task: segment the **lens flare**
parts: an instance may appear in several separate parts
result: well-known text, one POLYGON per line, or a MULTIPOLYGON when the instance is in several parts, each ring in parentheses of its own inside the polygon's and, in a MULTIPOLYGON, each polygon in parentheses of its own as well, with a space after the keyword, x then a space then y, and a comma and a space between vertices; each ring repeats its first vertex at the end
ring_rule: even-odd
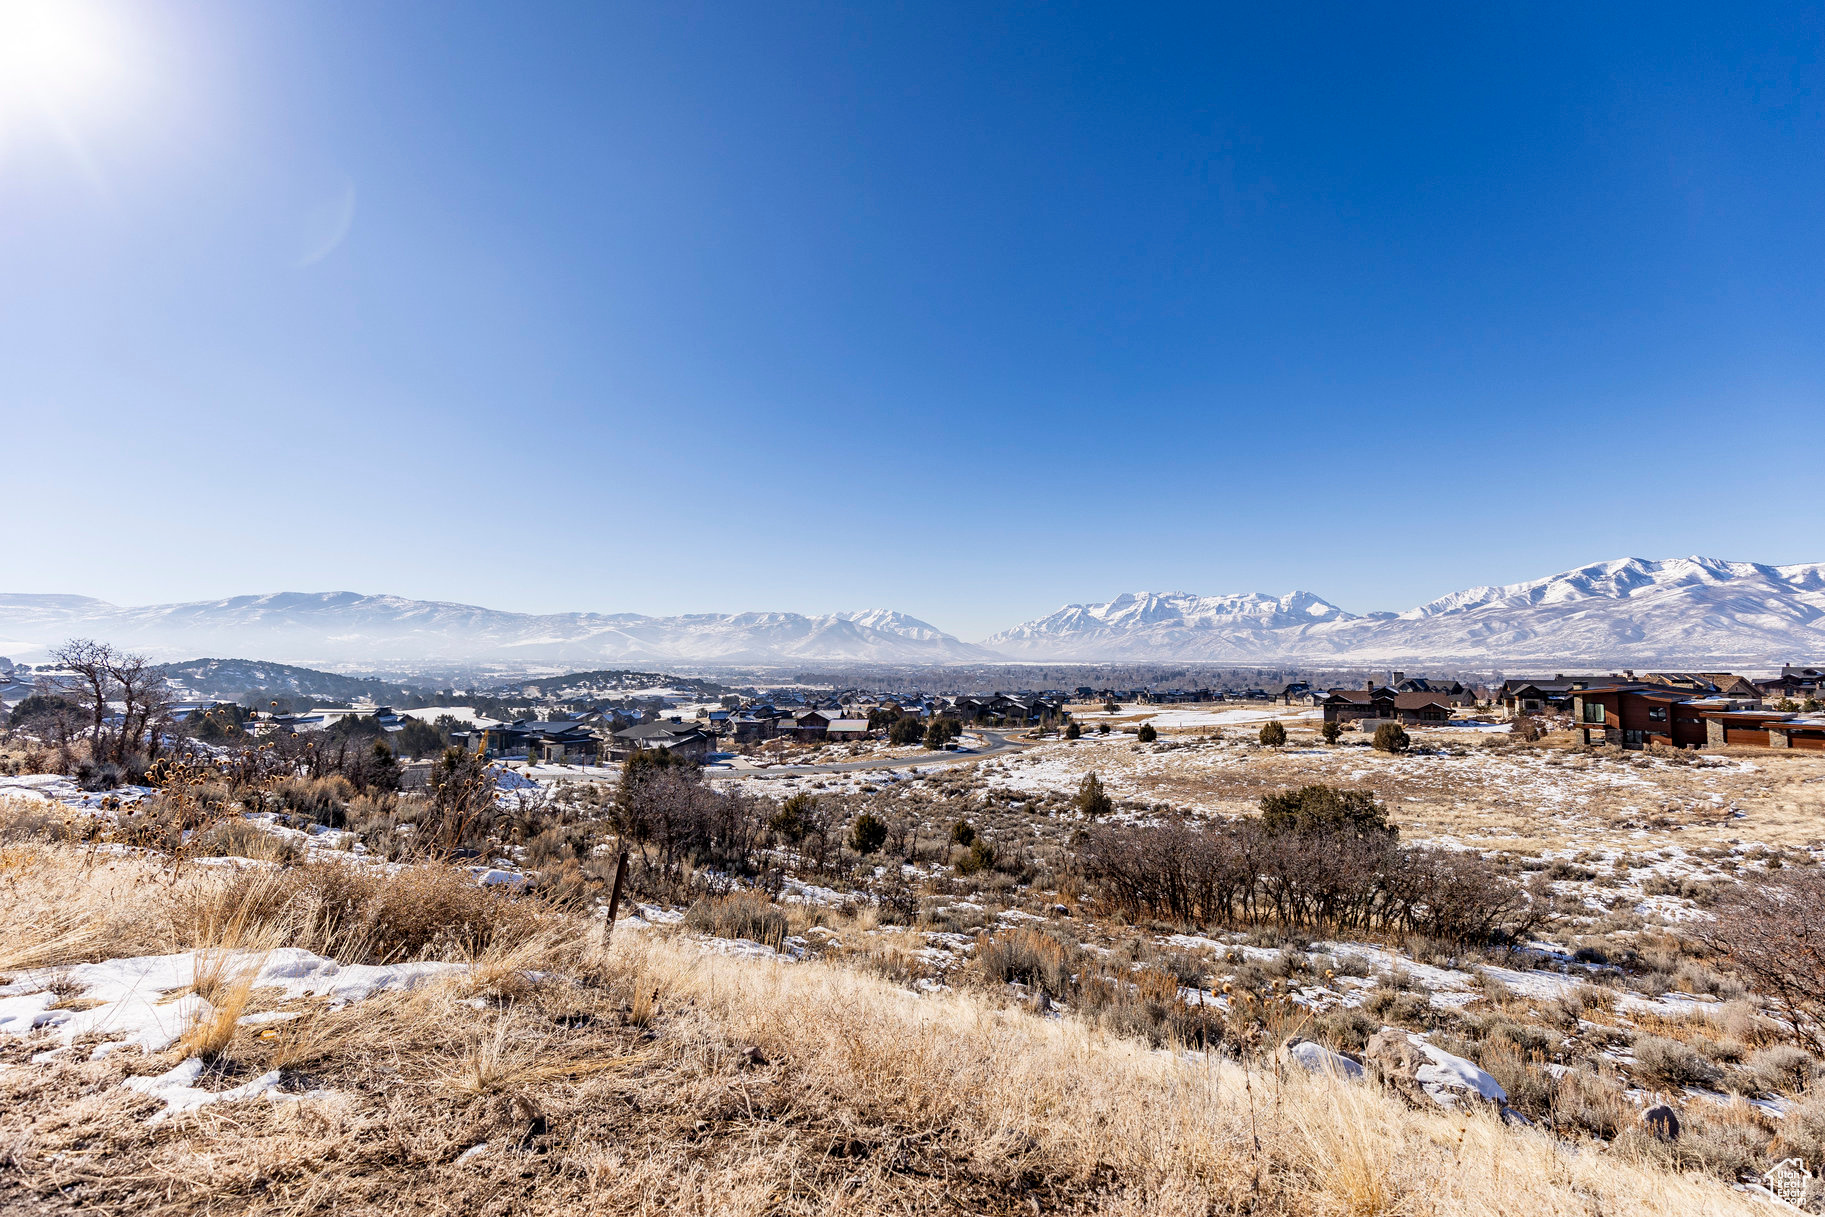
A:
POLYGON ((61 123, 72 121, 81 110, 104 98, 119 69, 118 31, 99 9, 74 0, 0 0, 0 125, 14 126, 38 117, 61 123))

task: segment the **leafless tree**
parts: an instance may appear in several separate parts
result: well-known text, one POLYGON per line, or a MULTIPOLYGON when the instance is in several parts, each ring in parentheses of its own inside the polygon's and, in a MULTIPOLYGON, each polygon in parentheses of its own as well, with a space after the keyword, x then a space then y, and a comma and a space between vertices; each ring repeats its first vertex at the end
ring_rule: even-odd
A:
POLYGON ((1747 985, 1774 1006, 1795 1041, 1814 1053, 1825 1053, 1825 873, 1809 868, 1774 881, 1735 885, 1720 896, 1712 921, 1692 924, 1693 936, 1733 964, 1747 985))
POLYGON ((171 724, 166 680, 145 655, 116 651, 111 645, 88 639, 72 639, 51 653, 52 662, 69 673, 68 682, 83 710, 92 760, 125 764, 155 758, 165 729, 171 724), (116 702, 120 706, 117 724, 114 717, 116 702))
POLYGON ((112 680, 109 670, 113 656, 109 646, 87 639, 72 639, 51 653, 52 663, 71 674, 69 680, 75 693, 86 708, 91 755, 99 759, 103 751, 103 733, 112 691, 112 680))

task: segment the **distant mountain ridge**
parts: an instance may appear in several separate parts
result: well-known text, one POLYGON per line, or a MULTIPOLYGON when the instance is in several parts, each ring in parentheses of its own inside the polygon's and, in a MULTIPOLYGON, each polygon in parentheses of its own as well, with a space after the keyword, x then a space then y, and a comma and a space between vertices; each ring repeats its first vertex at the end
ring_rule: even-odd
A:
POLYGON ((434 662, 586 663, 597 667, 625 663, 772 664, 803 662, 951 663, 994 657, 906 614, 880 609, 815 616, 778 612, 649 617, 636 614, 521 614, 460 604, 345 592, 289 593, 128 608, 85 597, 0 595, 0 653, 33 662, 69 636, 96 637, 167 660, 230 653, 295 665, 434 662))
POLYGON ((289 593, 127 608, 82 596, 0 594, 0 654, 34 663, 67 637, 92 636, 165 659, 234 654, 301 666, 458 662, 542 665, 768 666, 804 663, 944 664, 1006 660, 1252 663, 1297 661, 1334 666, 1445 663, 1478 666, 1546 664, 1769 667, 1825 659, 1825 564, 1773 565, 1694 557, 1662 560, 1616 559, 1521 583, 1463 589, 1401 613, 1352 614, 1313 593, 1200 595, 1184 592, 1139 592, 1098 603, 1069 605, 972 645, 903 612, 877 609, 816 615, 774 612, 649 617, 636 614, 520 614, 460 604, 345 592, 289 593))
POLYGON ((1204 597, 1181 593, 1130 593, 1101 604, 1070 605, 985 640, 984 645, 1019 659, 1247 662, 1299 660, 1344 665, 1402 662, 1712 664, 1771 666, 1825 656, 1825 563, 1778 566, 1694 557, 1658 561, 1630 558, 1598 563, 1527 582, 1464 589, 1402 613, 1350 614, 1307 592, 1275 598, 1257 594, 1204 597))

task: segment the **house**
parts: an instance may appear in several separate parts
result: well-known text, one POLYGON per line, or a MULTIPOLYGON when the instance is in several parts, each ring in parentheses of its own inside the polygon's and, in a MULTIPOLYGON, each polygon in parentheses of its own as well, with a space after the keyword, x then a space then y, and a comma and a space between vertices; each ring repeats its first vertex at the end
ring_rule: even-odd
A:
POLYGON ((1766 729, 1769 735, 1768 746, 1775 748, 1785 748, 1818 751, 1825 751, 1825 717, 1814 716, 1797 717, 1766 723, 1766 729))
POLYGON ((1772 700, 1784 699, 1798 701, 1825 699, 1825 667, 1795 667, 1790 664, 1784 664, 1779 677, 1753 682, 1761 691, 1764 698, 1772 700))
POLYGON ((1468 707, 1476 705, 1475 691, 1455 679, 1443 678, 1410 677, 1399 671, 1392 673, 1391 687, 1398 693, 1428 693, 1444 699, 1450 705, 1468 707))
POLYGON ((528 719, 506 724, 498 724, 450 733, 452 743, 465 749, 479 746, 486 756, 495 758, 524 753, 529 759, 575 763, 594 763, 599 757, 602 741, 589 724, 573 720, 545 721, 528 719))
POLYGON ((693 724, 665 721, 631 727, 613 733, 610 744, 610 756, 617 761, 624 761, 642 749, 661 749, 701 763, 711 751, 712 738, 707 731, 693 724))
POLYGON ((1560 674, 1550 680, 1535 678, 1505 680, 1496 698, 1510 718, 1521 715, 1564 711, 1569 707, 1571 693, 1594 682, 1590 679, 1572 679, 1560 674))
MULTIPOLYGON (((1681 689, 1642 683, 1630 685, 1596 685, 1575 691, 1570 700, 1574 729, 1579 732, 1585 744, 1611 743, 1634 750, 1653 744, 1694 748, 1706 747, 1708 729, 1700 706, 1707 704, 1681 689)), ((1729 703, 1715 702, 1716 708, 1726 708, 1729 703)))
POLYGON ((989 716, 989 706, 994 699, 977 695, 964 695, 953 699, 948 708, 948 713, 966 723, 976 722, 989 716))
POLYGON ((825 730, 825 738, 834 741, 854 741, 866 739, 869 733, 868 718, 838 718, 829 720, 825 730))
POLYGON ((1287 683, 1269 692, 1272 699, 1286 705, 1311 705, 1321 695, 1321 691, 1315 689, 1309 682, 1297 681, 1287 683))
POLYGON ((774 715, 743 711, 733 716, 730 721, 730 735, 736 744, 751 744, 776 737, 778 720, 774 715))
POLYGON ((777 725, 777 732, 803 740, 817 740, 825 738, 830 723, 842 717, 839 711, 824 709, 810 709, 794 714, 789 723, 783 721, 777 725))
POLYGON ((1398 693, 1388 687, 1369 687, 1358 690, 1332 690, 1320 700, 1325 721, 1341 723, 1393 721, 1408 725, 1445 724, 1451 720, 1451 707, 1441 698, 1429 693, 1398 693))
POLYGON ((1731 673, 1708 672, 1647 672, 1642 678, 1646 682, 1666 687, 1684 690, 1696 697, 1720 696, 1733 700, 1762 701, 1763 694, 1754 682, 1731 673))

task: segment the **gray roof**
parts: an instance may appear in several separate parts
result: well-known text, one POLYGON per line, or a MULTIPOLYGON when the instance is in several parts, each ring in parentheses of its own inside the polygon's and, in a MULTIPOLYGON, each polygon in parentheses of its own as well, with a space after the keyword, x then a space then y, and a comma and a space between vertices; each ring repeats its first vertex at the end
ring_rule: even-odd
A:
POLYGON ((701 729, 689 724, 677 723, 654 723, 635 726, 614 733, 615 738, 629 740, 676 739, 702 733, 701 729))

